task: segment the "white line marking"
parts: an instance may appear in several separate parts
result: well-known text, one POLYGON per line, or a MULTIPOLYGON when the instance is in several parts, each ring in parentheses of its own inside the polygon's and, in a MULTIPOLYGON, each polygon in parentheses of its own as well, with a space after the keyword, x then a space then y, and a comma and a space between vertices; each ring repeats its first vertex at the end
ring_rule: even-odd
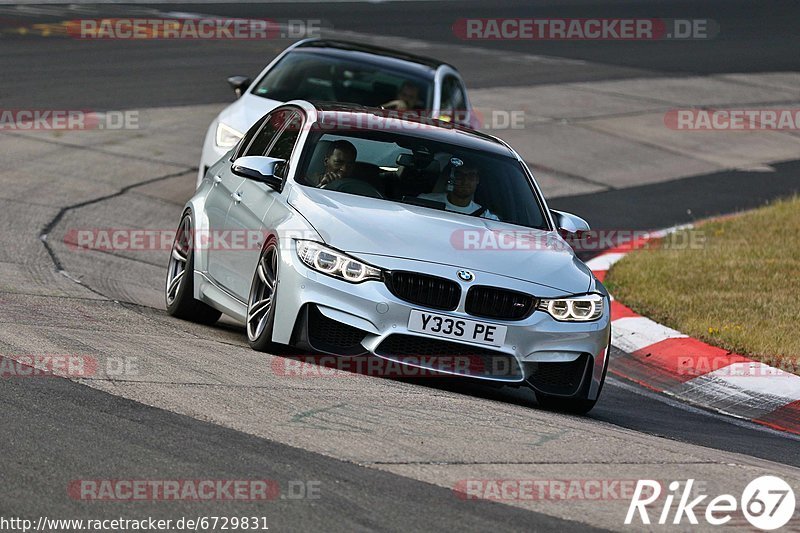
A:
POLYGON ((671 338, 686 338, 687 335, 657 323, 645 317, 626 317, 612 321, 612 344, 624 351, 632 353, 661 341, 671 338))
POLYGON ((787 405, 787 398, 739 387, 710 374, 706 374, 672 388, 669 393, 676 398, 698 405, 702 405, 721 413, 747 419, 756 419, 761 418, 787 405))
POLYGON ((750 362, 737 362, 709 373, 702 377, 717 379, 731 386, 746 391, 751 391, 755 394, 772 396, 785 399, 789 403, 800 400, 800 376, 783 371, 760 362, 754 361, 750 362))
POLYGON ((607 271, 614 264, 625 256, 625 253, 606 253, 593 258, 586 262, 586 265, 593 271, 607 271))

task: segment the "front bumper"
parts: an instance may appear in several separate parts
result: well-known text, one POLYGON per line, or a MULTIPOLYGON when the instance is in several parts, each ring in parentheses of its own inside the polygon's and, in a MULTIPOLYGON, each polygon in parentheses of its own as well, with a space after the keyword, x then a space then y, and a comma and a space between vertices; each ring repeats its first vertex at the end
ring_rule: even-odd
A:
MULTIPOLYGON (((323 352, 349 356, 371 354, 407 365, 428 368, 442 373, 511 384, 526 382, 542 393, 567 397, 582 394, 590 399, 596 398, 604 375, 610 335, 610 312, 608 300, 604 301, 604 314, 598 321, 584 323, 558 322, 543 311, 535 311, 523 320, 492 320, 465 313, 466 292, 470 285, 457 279, 455 267, 411 260, 360 255, 358 257, 384 269, 420 272, 457 281, 461 287, 461 298, 454 312, 431 309, 402 300, 394 295, 382 281, 371 281, 353 284, 311 270, 298 259, 293 246, 282 253, 276 302, 276 318, 273 341, 323 352), (507 332, 503 346, 492 346, 440 338, 408 330, 410 312, 415 309, 465 319, 506 326, 507 332)), ((554 290, 502 276, 480 273, 480 283, 544 297, 567 296, 554 290)))

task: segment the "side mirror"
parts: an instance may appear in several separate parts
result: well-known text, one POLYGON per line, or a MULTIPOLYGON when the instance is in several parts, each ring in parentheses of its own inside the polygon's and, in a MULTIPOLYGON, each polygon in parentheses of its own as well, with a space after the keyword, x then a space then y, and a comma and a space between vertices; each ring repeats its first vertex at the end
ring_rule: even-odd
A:
POLYGON ((589 224, 584 219, 572 214, 555 210, 550 210, 559 231, 579 236, 584 232, 588 232, 590 228, 589 224))
POLYGON ((227 77, 227 82, 233 89, 238 99, 245 92, 252 82, 252 81, 249 77, 237 75, 236 76, 227 77))
POLYGON ((283 187, 284 180, 280 175, 285 170, 286 160, 275 158, 259 156, 246 156, 236 159, 231 166, 231 170, 235 175, 263 183, 280 192, 283 187))

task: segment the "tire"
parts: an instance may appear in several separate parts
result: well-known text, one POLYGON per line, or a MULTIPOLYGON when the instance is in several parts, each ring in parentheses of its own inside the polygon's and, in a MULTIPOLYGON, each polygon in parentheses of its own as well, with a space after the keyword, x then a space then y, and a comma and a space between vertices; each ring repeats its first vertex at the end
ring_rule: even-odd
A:
POLYGON ((538 404, 545 409, 563 412, 571 414, 582 415, 587 413, 593 409, 598 399, 590 400, 582 398, 563 398, 544 394, 537 391, 535 394, 538 404))
POLYGON ((268 351, 273 348, 272 337, 275 315, 275 300, 278 283, 278 250, 274 241, 270 241, 262 251, 253 276, 247 309, 246 326, 249 346, 258 351, 268 351))
POLYGON ((177 231, 171 252, 165 284, 165 300, 167 313, 177 318, 207 325, 215 323, 220 317, 222 313, 204 303, 194 299, 193 282, 194 267, 193 236, 191 214, 187 212, 182 219, 177 231))
MULTIPOLYGON (((538 404, 545 409, 579 415, 584 415, 594 408, 601 395, 605 381, 610 357, 610 350, 611 336, 609 335, 607 351, 602 377, 597 396, 594 400, 590 400, 584 397, 577 397, 567 398, 550 395, 536 391, 534 391, 538 404)), ((585 390, 581 391, 580 395, 587 395, 592 380, 587 380, 585 390)))

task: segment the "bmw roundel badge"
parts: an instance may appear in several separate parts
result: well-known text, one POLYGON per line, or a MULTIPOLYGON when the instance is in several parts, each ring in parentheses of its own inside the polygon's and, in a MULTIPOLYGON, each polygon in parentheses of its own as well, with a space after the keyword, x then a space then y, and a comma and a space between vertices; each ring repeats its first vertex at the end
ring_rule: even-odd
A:
POLYGON ((467 270, 459 270, 457 274, 458 278, 463 281, 466 282, 470 282, 474 280, 474 274, 471 272, 467 270))

